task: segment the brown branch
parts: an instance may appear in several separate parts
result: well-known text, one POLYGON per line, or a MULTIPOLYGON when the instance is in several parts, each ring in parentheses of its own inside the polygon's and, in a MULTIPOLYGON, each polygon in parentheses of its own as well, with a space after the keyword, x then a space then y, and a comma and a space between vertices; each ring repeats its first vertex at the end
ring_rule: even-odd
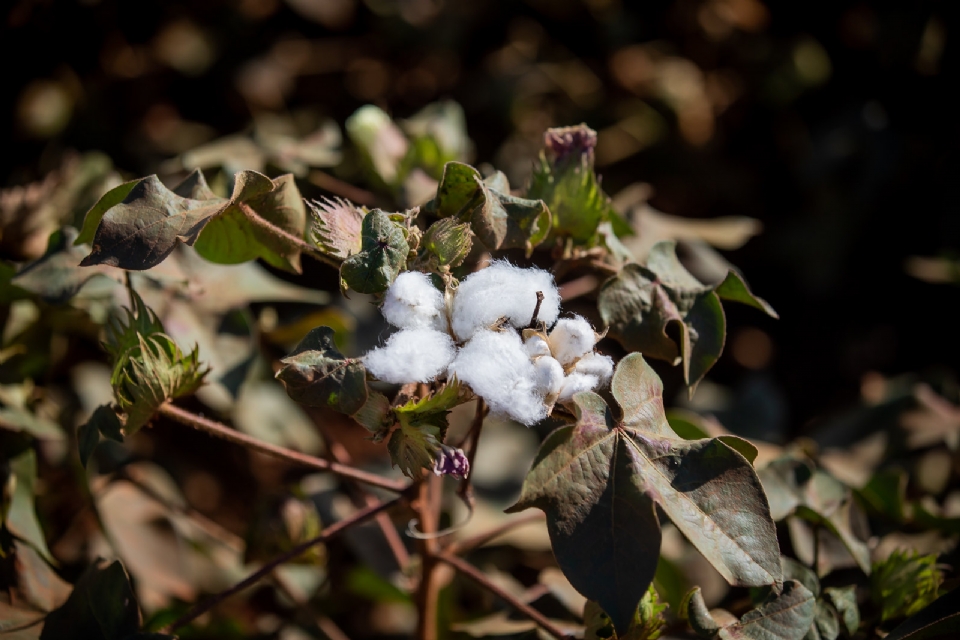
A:
POLYGON ((301 555, 315 545, 326 542, 350 527, 361 523, 381 512, 398 504, 407 497, 406 493, 391 500, 367 507, 356 512, 350 516, 331 525, 319 535, 298 545, 290 550, 266 563, 262 567, 240 582, 194 606, 191 610, 161 630, 161 633, 171 633, 175 630, 188 624, 226 599, 263 579, 271 574, 275 568, 301 555))
POLYGON ((512 519, 494 528, 466 539, 451 542, 444 551, 449 554, 461 554, 480 546, 502 535, 512 529, 523 525, 544 519, 544 514, 537 510, 512 519))
POLYGON ((535 307, 533 311, 531 319, 526 328, 536 328, 538 318, 542 303, 544 299, 544 295, 542 291, 536 291, 536 302, 535 307))
MULTIPOLYGON (((461 482, 457 493, 472 511, 474 503, 471 481, 478 442, 484 419, 487 413, 487 407, 482 398, 477 397, 477 404, 473 422, 467 434, 457 447, 462 448, 469 442, 469 447, 467 452, 468 466, 468 472, 461 482)), ((538 300, 542 299, 542 295, 539 291, 538 300)))
POLYGON ((460 573, 468 577, 485 589, 495 594, 512 607, 538 624, 542 629, 559 640, 563 640, 574 637, 558 627, 548 618, 528 604, 518 599, 500 587, 474 566, 461 558, 447 553, 437 555, 437 559, 451 566, 460 573))
POLYGON ((437 640, 438 636, 437 624, 438 602, 440 588, 437 579, 437 554, 440 550, 438 539, 433 535, 438 530, 442 487, 439 476, 430 475, 421 482, 419 497, 417 504, 418 520, 424 536, 418 538, 421 555, 421 576, 416 595, 416 602, 418 611, 417 640, 437 640))
POLYGON ((353 467, 326 460, 274 445, 259 440, 220 423, 192 413, 167 402, 159 407, 159 413, 182 424, 259 452, 312 468, 330 472, 340 476, 397 493, 405 491, 408 486, 406 483, 388 479, 353 467))
POLYGON ((314 169, 308 176, 308 180, 317 186, 335 195, 340 196, 359 204, 367 206, 374 206, 377 201, 377 197, 374 193, 352 185, 329 174, 320 170, 314 169))

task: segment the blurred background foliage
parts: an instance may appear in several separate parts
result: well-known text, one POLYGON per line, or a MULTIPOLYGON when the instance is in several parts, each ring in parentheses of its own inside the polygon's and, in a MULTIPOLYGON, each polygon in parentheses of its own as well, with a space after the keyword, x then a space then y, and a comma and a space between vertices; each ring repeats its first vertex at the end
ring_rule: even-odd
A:
MULTIPOLYGON (((428 105, 448 99, 460 104, 471 144, 457 148, 472 164, 502 169, 514 186, 527 182, 546 128, 584 122, 599 132, 595 166, 619 210, 631 216, 638 233, 707 237, 780 314, 777 321, 745 308, 730 308, 727 349, 691 401, 676 370, 660 366, 670 403, 714 415, 731 431, 779 445, 807 436, 801 451, 837 448, 820 463, 851 486, 863 487, 884 457, 863 438, 895 424, 911 492, 938 498, 921 516, 954 520, 940 528, 954 538, 957 516, 960 334, 954 328, 960 293, 960 222, 951 186, 960 167, 957 85, 956 4, 948 2, 765 3, 758 0, 551 0, 456 2, 449 0, 244 0, 220 1, 14 0, 4 8, 0 42, 7 99, 0 103, 0 252, 5 270, 43 255, 50 234, 65 224, 76 225, 105 188, 153 172, 172 185, 193 166, 294 173, 307 198, 335 194, 369 205, 397 203, 365 168, 366 159, 349 143, 345 122, 363 104, 376 104, 403 124, 428 105), (689 220, 724 219, 703 230, 658 212, 689 220)), ((96 496, 101 524, 114 529, 113 545, 131 545, 130 573, 160 577, 137 593, 149 613, 222 587, 241 575, 244 541, 270 539, 260 551, 246 547, 246 561, 275 551, 278 527, 294 539, 350 504, 321 477, 298 478, 292 493, 285 469, 182 428, 130 441, 137 462, 96 496), (161 560, 173 535, 195 548, 218 547, 174 571, 161 560), (165 495, 164 508, 143 496, 165 495)), ((218 297, 199 310, 173 298, 147 300, 165 320, 200 342, 200 359, 230 371, 247 352, 234 346, 255 337, 275 358, 314 325, 331 325, 355 353, 379 340, 364 302, 318 307, 337 296, 337 278, 325 266, 307 261, 302 277, 244 272, 245 286, 226 291, 227 272, 198 266, 186 255, 167 278, 191 274, 218 297)), ((109 373, 96 346, 104 313, 93 301, 76 314, 60 306, 4 307, 2 422, 36 435, 69 412, 87 412, 108 399, 90 390, 109 373), (22 385, 35 380, 42 395, 22 385)), ((312 423, 327 424, 321 440, 360 461, 377 456, 360 429, 293 408, 270 381, 269 363, 258 361, 200 398, 255 435, 309 451, 323 450, 312 423)), ((71 581, 104 544, 95 517, 76 508, 89 499, 61 463, 65 450, 45 441, 37 506, 48 541, 71 581)), ((404 593, 363 566, 383 567, 382 549, 357 537, 346 544, 366 565, 330 568, 349 572, 349 589, 324 602, 327 614, 361 635, 409 632, 412 609, 404 593), (375 601, 378 615, 349 620, 345 613, 375 601)), ((476 530, 515 494, 537 443, 533 433, 506 427, 486 430, 478 458, 478 486, 486 484, 494 507, 475 516, 476 530)), ((490 565, 514 567, 499 579, 519 594, 536 577, 567 599, 542 536, 512 538, 488 557, 490 565)), ((665 538, 664 551, 717 603, 726 589, 689 566, 698 562, 665 538)), ((903 521, 903 496, 875 488, 859 497, 897 526, 903 521)), ((279 578, 288 600, 317 588, 293 569, 279 578)), ((276 594, 258 593, 257 610, 274 610, 276 594)), ((928 553, 954 548, 939 537, 920 546, 928 553)), ((707 255, 689 243, 691 270, 707 255)), ((5 306, 21 295, 4 287, 0 300, 5 306)), ((213 635, 238 632, 229 621, 213 635)))

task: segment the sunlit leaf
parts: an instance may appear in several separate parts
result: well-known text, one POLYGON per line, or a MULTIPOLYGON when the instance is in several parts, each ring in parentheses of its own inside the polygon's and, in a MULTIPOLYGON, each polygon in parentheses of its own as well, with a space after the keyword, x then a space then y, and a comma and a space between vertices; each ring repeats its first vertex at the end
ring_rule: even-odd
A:
POLYGON ((922 555, 914 551, 895 550, 887 559, 874 564, 871 578, 873 599, 881 608, 881 620, 888 620, 912 616, 917 613, 935 600, 943 577, 938 567, 936 554, 922 555))
POLYGON ((379 293, 385 291, 396 278, 400 271, 405 265, 409 247, 400 226, 391 220, 388 214, 378 209, 367 214, 362 220, 362 243, 360 252, 347 258, 342 265, 340 274, 343 281, 350 289, 362 293, 379 293))
POLYGON ((437 267, 456 267, 460 265, 469 253, 472 246, 472 234, 469 223, 460 223, 455 217, 440 219, 431 225, 426 231, 421 241, 421 247, 435 260, 437 267))
POLYGON ((418 420, 415 424, 409 421, 401 421, 391 435, 387 446, 394 466, 398 466, 405 475, 412 478, 417 477, 422 469, 432 469, 435 459, 439 453, 443 429, 438 425, 434 425, 418 420))
POLYGON ((345 358, 335 346, 333 329, 326 327, 317 327, 305 336, 289 355, 281 360, 284 365, 276 375, 284 384, 290 397, 303 404, 330 408, 345 414, 354 414, 364 406, 368 395, 365 369, 359 360, 345 358))
POLYGON ((577 424, 554 431, 544 442, 523 487, 519 501, 509 511, 538 507, 545 511, 554 552, 567 578, 584 596, 600 603, 621 634, 628 628, 636 606, 654 577, 661 535, 655 507, 660 507, 728 581, 737 585, 767 585, 779 581, 781 574, 779 549, 769 509, 759 481, 749 461, 718 439, 684 440, 671 431, 663 411, 661 382, 639 354, 630 354, 619 363, 610 387, 624 414, 619 420, 601 397, 589 391, 575 395, 577 424))
POLYGON ((816 610, 814 595, 800 583, 792 580, 784 582, 782 593, 773 592, 765 602, 743 615, 738 623, 720 629, 719 638, 726 640, 799 640, 805 636, 813 621, 816 610))
POLYGON ((146 179, 137 179, 119 185, 106 192, 88 212, 84 219, 83 225, 78 235, 74 240, 74 245, 89 244, 93 242, 97 229, 105 213, 112 208, 122 203, 133 189, 146 179))
POLYGON ((921 640, 954 637, 960 632, 960 589, 955 588, 903 622, 886 636, 885 640, 921 640))
POLYGON ((229 199, 214 196, 198 173, 191 175, 184 184, 171 191, 154 175, 135 182, 120 202, 102 211, 96 207, 89 212, 78 240, 87 240, 87 230, 99 216, 90 254, 81 262, 81 266, 103 264, 134 270, 146 270, 158 264, 180 243, 194 245, 202 256, 214 262, 231 264, 262 258, 274 266, 299 272, 301 244, 306 228, 306 209, 290 174, 272 180, 252 170, 236 174, 233 193, 229 199))

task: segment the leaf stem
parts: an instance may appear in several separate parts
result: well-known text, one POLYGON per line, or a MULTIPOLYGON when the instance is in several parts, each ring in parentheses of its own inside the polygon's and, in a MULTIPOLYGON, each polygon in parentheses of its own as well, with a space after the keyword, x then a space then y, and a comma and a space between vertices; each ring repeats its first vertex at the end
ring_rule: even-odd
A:
POLYGON ((315 259, 339 270, 341 265, 339 261, 326 255, 316 247, 299 237, 274 224, 264 218, 245 202, 236 202, 239 208, 250 222, 265 232, 282 239, 287 243, 296 247, 301 251, 309 255, 315 259))
POLYGON ((447 553, 438 554, 437 559, 451 566, 459 572, 471 579, 485 589, 493 593, 503 600, 512 607, 535 622, 545 631, 557 639, 562 640, 573 637, 558 627, 544 615, 526 603, 518 599, 503 589, 470 563, 455 555, 447 553))
POLYGON ((309 467, 326 471, 395 493, 401 493, 407 489, 408 484, 386 478, 346 465, 312 456, 264 442, 210 419, 200 416, 174 405, 166 401, 159 409, 159 413, 182 424, 259 452, 309 467))
POLYGON ((348 528, 361 523, 383 511, 397 505, 406 498, 408 494, 404 493, 388 501, 369 506, 356 512, 350 516, 331 525, 317 536, 300 544, 268 562, 246 578, 227 589, 210 597, 164 628, 160 633, 169 633, 188 624, 224 600, 254 584, 272 573, 275 568, 299 556, 315 545, 326 542, 348 528))

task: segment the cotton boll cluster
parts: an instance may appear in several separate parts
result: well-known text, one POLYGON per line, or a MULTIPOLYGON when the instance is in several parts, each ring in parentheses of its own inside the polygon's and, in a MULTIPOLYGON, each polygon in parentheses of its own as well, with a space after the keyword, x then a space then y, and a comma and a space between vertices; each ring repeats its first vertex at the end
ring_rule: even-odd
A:
POLYGON ((494 264, 465 278, 448 301, 425 273, 402 272, 385 294, 382 310, 387 321, 401 330, 363 359, 368 371, 378 379, 392 383, 427 382, 444 376, 457 378, 485 401, 494 414, 504 415, 529 426, 550 414, 556 402, 569 402, 575 393, 599 388, 609 383, 613 370, 613 359, 593 352, 598 335, 587 320, 578 316, 558 320, 560 296, 551 274, 538 269, 521 269, 503 261, 494 264), (554 328, 549 332, 527 328, 533 318, 538 326, 554 328))
POLYGON ((550 273, 539 269, 523 269, 502 261, 493 263, 485 269, 472 274, 460 283, 452 307, 451 322, 453 333, 458 340, 468 340, 478 331, 491 328, 503 318, 516 329, 521 329, 529 324, 537 305, 537 292, 543 293, 543 298, 538 313, 538 320, 550 327, 558 318, 560 299, 559 292, 550 273))
POLYGON ((398 384, 413 382, 429 382, 444 373, 457 353, 452 339, 448 334, 432 329, 414 329, 401 330, 390 337, 384 346, 375 349, 364 356, 363 362, 367 370, 381 381, 398 384))

